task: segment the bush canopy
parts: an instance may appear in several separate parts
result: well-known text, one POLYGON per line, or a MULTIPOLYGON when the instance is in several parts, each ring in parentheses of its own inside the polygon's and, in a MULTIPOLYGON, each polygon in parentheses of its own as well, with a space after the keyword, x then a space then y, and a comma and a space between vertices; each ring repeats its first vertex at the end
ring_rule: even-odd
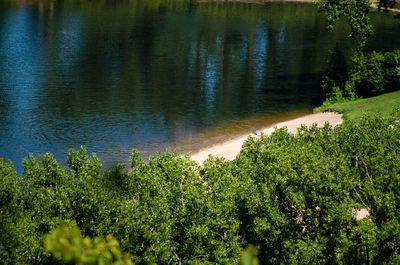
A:
MULTIPOLYGON (((257 247, 260 264, 378 264, 398 264, 400 260, 400 126, 398 112, 389 119, 366 117, 358 123, 347 121, 333 129, 328 124, 322 128, 302 127, 294 137, 284 129, 277 130, 270 136, 257 139, 250 137, 235 160, 229 161, 210 157, 201 167, 187 157, 167 152, 150 158, 146 164, 135 149, 131 157, 131 171, 126 171, 124 164, 102 173, 100 160, 94 155, 87 156, 85 148, 69 151, 67 168, 63 167, 48 153, 40 157, 28 157, 23 161, 24 173, 18 177, 11 162, 0 161, 0 264, 56 264, 60 263, 44 248, 45 235, 57 227, 79 227, 83 237, 97 238, 107 252, 115 237, 119 244, 117 254, 128 253, 135 264, 239 264, 241 251, 249 245, 257 247), (366 213, 363 219, 359 214, 360 210, 366 213)), ((47 239, 47 245, 58 244, 56 236, 53 243, 47 239)))

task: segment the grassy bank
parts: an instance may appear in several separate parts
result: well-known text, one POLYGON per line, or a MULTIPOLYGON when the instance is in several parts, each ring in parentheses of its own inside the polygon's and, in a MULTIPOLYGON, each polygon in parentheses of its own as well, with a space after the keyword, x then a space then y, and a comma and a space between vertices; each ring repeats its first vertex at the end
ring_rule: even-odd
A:
POLYGON ((400 109, 400 91, 396 91, 375 97, 342 103, 330 104, 325 104, 313 110, 316 112, 333 111, 343 113, 343 119, 357 121, 365 114, 377 114, 383 117, 389 117, 392 112, 396 109, 400 109))

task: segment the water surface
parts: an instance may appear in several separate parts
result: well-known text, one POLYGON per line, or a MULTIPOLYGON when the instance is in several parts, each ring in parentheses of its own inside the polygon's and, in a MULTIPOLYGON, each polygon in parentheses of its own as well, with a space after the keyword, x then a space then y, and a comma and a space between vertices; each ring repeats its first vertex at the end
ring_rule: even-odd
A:
MULTIPOLYGON (((194 4, 175 2, 118 1, 89 1, 82 3, 72 1, 26 4, 22 2, 0 1, 0 157, 13 160, 21 173, 21 160, 30 153, 37 155, 50 151, 63 164, 68 149, 85 145, 89 152, 96 152, 106 168, 127 160, 131 149, 136 147, 145 157, 165 148, 175 148, 183 154, 205 146, 275 122, 309 113, 323 99, 320 84, 321 76, 327 67, 331 51, 336 48, 348 56, 352 44, 347 40, 348 29, 343 22, 334 33, 326 31, 326 21, 313 4, 285 3, 270 3, 263 5, 234 3, 194 4)), ((376 34, 370 41, 368 49, 389 50, 400 45, 400 20, 374 13, 373 20, 376 34)))

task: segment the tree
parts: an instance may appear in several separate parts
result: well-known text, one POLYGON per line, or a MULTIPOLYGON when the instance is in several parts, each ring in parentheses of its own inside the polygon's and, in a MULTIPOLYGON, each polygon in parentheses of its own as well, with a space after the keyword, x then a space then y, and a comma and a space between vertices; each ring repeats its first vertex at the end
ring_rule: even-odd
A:
POLYGON ((326 13, 329 24, 328 28, 332 29, 333 27, 340 18, 346 18, 350 26, 350 37, 356 46, 355 51, 356 53, 360 53, 367 42, 369 36, 373 33, 372 26, 370 23, 369 13, 370 9, 370 4, 369 0, 320 0, 318 3, 319 9, 326 13))
MULTIPOLYGON (((374 52, 370 55, 365 55, 363 51, 369 36, 373 33, 369 18, 370 4, 369 0, 319 0, 319 6, 320 10, 324 11, 328 19, 330 30, 335 25, 338 19, 345 18, 349 22, 350 28, 350 37, 355 45, 353 52, 352 59, 354 68, 347 73, 336 75, 329 73, 325 77, 322 84, 326 94, 327 101, 334 103, 346 100, 353 100, 359 97, 368 97, 391 91, 400 89, 400 81, 398 73, 399 63, 398 51, 383 54, 374 52), (343 76, 348 76, 348 80, 343 81, 343 76)), ((391 0, 379 0, 379 9, 386 8, 396 2, 391 0)))

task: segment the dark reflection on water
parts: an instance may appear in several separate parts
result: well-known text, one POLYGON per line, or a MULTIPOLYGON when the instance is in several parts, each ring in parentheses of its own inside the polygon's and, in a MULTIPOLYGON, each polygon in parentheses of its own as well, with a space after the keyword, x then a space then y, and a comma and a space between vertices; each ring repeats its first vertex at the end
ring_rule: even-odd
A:
MULTIPOLYGON (((175 148, 184 153, 277 121, 311 112, 311 108, 321 102, 320 79, 329 59, 329 52, 339 42, 344 54, 349 54, 350 44, 346 39, 347 29, 342 25, 333 34, 326 31, 326 21, 313 4, 277 3, 263 5, 235 4, 206 4, 192 5, 183 3, 169 4, 128 1, 100 1, 96 3, 58 3, 12 4, 2 0, 0 11, 0 157, 13 160, 21 172, 20 162, 28 153, 41 154, 47 151, 53 152, 59 161, 65 161, 67 149, 85 145, 90 152, 96 152, 106 167, 128 159, 131 148, 137 148, 146 156, 167 147, 175 148)), ((400 46, 400 21, 374 13, 373 19, 376 33, 368 49, 389 49, 400 46)))

